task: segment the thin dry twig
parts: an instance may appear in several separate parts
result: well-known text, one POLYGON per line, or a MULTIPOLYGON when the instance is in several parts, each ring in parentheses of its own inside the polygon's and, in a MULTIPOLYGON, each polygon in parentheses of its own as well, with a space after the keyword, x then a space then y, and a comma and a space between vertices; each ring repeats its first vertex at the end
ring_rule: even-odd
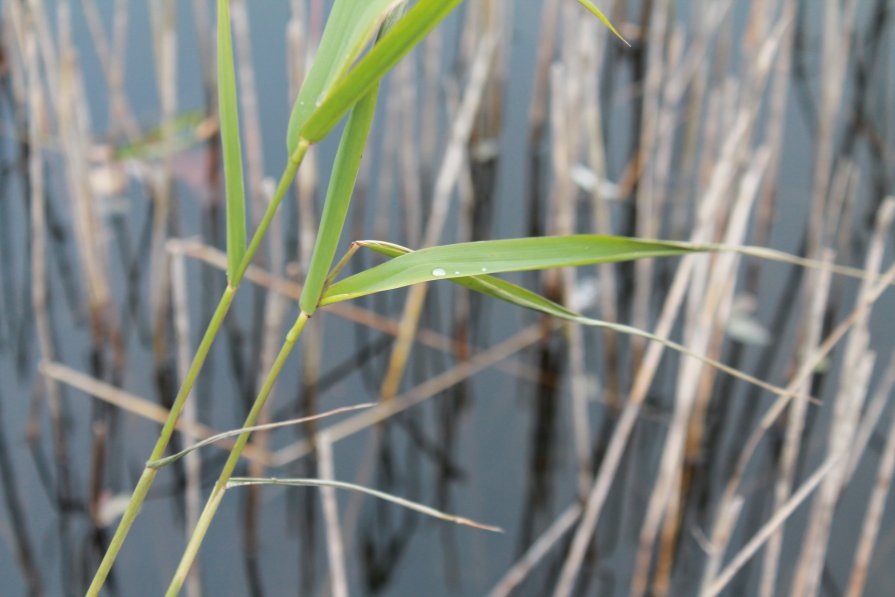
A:
MULTIPOLYGON (((91 396, 142 418, 162 424, 167 420, 169 410, 163 407, 56 362, 42 361, 39 366, 39 371, 43 375, 77 389, 91 396)), ((189 430, 181 419, 175 428, 182 433, 186 432, 207 439, 217 434, 215 430, 196 422, 189 430)), ((251 445, 247 445, 244 454, 251 461, 259 461, 270 467, 271 455, 260 451, 251 445)), ((233 442, 225 441, 217 444, 222 449, 230 450, 233 442)))

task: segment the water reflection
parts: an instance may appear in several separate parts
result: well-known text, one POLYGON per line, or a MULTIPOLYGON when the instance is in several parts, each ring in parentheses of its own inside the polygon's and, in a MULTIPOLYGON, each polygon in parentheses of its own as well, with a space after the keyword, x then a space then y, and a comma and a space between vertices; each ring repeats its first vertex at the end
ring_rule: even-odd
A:
MULTIPOLYGON (((368 497, 341 494, 338 503, 350 588, 354 594, 550 594, 568 576, 572 594, 710 594, 723 569, 848 436, 851 464, 812 498, 724 588, 724 594, 847 593, 886 594, 892 548, 892 509, 864 523, 888 441, 889 295, 797 385, 820 402, 768 421, 769 392, 670 354, 652 360, 650 344, 600 330, 572 328, 441 283, 431 285, 404 368, 395 366, 407 293, 380 294, 318 316, 278 386, 269 420, 284 420, 381 396, 389 416, 318 422, 257 436, 257 457, 240 465, 240 474, 317 478, 320 432, 334 433, 336 477, 506 528, 505 537, 486 537, 368 497), (880 530, 867 561, 854 560, 865 523, 880 530), (758 429, 766 430, 751 459, 742 460, 758 429), (808 547, 826 545, 819 560, 808 547)), ((442 242, 575 232, 606 232, 771 246, 819 260, 831 249, 837 262, 863 268, 878 239, 891 239, 882 209, 893 187, 891 4, 884 0, 823 7, 786 0, 767 2, 610 3, 632 48, 615 43, 572 2, 471 2, 389 80, 352 213, 350 236, 421 245, 440 194, 448 199, 442 242), (456 167, 442 164, 486 30, 501 39, 456 167)), ((124 1, 96 8, 56 3, 52 22, 19 1, 4 6, 0 219, 0 525, 14 558, 0 558, 0 578, 11 593, 82 595, 157 432, 153 409, 170 407, 182 378, 178 316, 188 321, 187 348, 194 346, 224 287, 221 177, 207 11, 198 18, 171 2, 171 21, 141 17, 158 9, 124 1), (153 56, 166 33, 179 42, 178 61, 157 64, 153 56), (176 302, 173 259, 184 259, 186 302, 176 302), (53 373, 45 365, 62 363, 87 379, 53 373), (75 84, 59 88, 62 57, 75 84), (42 17, 55 47, 40 49, 42 17)), ((789 384, 811 354, 860 304, 858 283, 837 276, 827 285, 816 272, 750 259, 730 263, 719 258, 604 267, 516 279, 565 305, 582 295, 588 314, 645 327, 779 386, 789 384), (756 305, 746 316, 771 342, 730 331, 738 303, 756 305)), ((212 429, 233 428, 244 418, 295 302, 334 145, 323 144, 283 213, 204 368, 194 392, 195 418, 212 429)), ((327 531, 316 490, 250 487, 229 494, 204 553, 190 594, 313 595, 332 591, 327 531)), ((327 3, 316 0, 233 11, 251 35, 258 105, 242 107, 257 144, 245 147, 255 219, 265 199, 265 177, 278 171, 288 98, 283 73, 299 79, 301 47, 317 36, 327 3)), ((193 497, 208 492, 226 453, 209 447, 199 453, 198 470, 179 462, 163 470, 107 588, 114 595, 154 594, 164 587, 182 548, 193 497)), ((374 256, 359 253, 349 271, 374 264, 374 256)), ((175 434, 173 452, 194 441, 175 434)))

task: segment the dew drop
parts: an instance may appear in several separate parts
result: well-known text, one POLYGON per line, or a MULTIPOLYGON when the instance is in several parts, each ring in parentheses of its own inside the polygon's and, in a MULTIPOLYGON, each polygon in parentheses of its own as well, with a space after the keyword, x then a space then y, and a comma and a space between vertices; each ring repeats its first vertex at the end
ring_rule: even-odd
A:
POLYGON ((446 271, 444 269, 440 268, 436 268, 432 270, 431 274, 436 277, 441 277, 446 275, 446 271))

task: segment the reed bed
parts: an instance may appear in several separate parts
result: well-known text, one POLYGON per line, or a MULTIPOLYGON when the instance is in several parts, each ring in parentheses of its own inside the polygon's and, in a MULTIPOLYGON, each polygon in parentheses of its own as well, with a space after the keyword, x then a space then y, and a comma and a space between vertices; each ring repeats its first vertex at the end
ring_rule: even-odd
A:
POLYGON ((188 594, 432 594, 551 595, 889 594, 895 519, 891 489, 895 459, 891 310, 893 189, 893 12, 886 0, 807 3, 786 0, 659 2, 370 1, 371 24, 322 0, 296 0, 274 9, 239 0, 149 3, 12 0, 2 6, 3 191, 0 195, 0 468, 4 510, 0 530, 14 557, 0 564, 4 586, 31 594, 188 594), (336 18, 359 30, 365 57, 343 55, 326 23, 336 18), (619 252, 617 260, 577 256, 574 241, 619 252), (403 27, 422 14, 440 24, 430 31, 403 27), (329 59, 346 61, 342 74, 321 70, 329 59), (490 241, 486 262, 471 241, 490 241))

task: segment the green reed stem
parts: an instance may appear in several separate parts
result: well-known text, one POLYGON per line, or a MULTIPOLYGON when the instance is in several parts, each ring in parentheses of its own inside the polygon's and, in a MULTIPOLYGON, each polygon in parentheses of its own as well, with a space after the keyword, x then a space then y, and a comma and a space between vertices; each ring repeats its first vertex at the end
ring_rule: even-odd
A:
MULTIPOLYGON (((227 460, 199 518, 166 594, 169 597, 177 597, 197 555, 202 542, 221 502, 230 479, 251 433, 247 431, 239 435, 232 448, 227 460)), ((309 317, 306 313, 300 312, 271 368, 251 409, 244 422, 243 427, 253 427, 259 417, 279 375, 298 339, 309 317)))
MULTIPOLYGON (((175 429, 176 423, 229 309, 243 277, 263 239, 276 212, 287 192, 310 145, 303 139, 289 160, 273 197, 230 283, 225 290, 213 314, 149 458, 149 462, 163 457, 175 429)), ((124 541, 144 501, 155 478, 158 469, 146 468, 143 472, 132 494, 130 501, 105 554, 86 593, 87 597, 95 597, 99 595, 124 541)))

